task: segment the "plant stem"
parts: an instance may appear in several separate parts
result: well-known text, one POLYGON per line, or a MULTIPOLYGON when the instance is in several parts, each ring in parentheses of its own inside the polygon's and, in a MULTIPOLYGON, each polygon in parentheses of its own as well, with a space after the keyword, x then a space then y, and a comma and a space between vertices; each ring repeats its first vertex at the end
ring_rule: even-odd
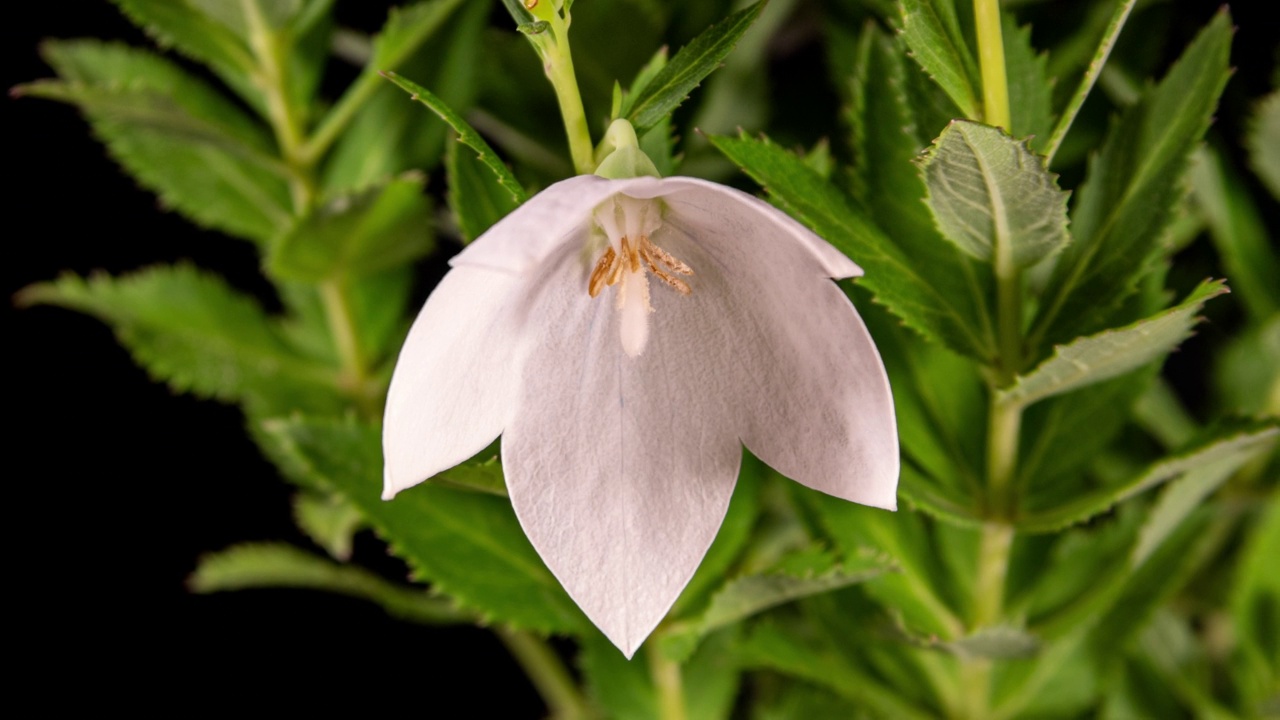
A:
POLYGON ((368 392, 368 371, 359 344, 357 325, 351 309, 350 297, 345 282, 341 279, 331 279, 318 284, 326 317, 342 369, 341 385, 353 398, 362 414, 371 418, 377 415, 376 400, 368 392))
POLYGON ((683 685, 680 665, 663 654, 657 642, 653 642, 647 653, 651 676, 658 695, 658 717, 662 720, 685 720, 687 716, 684 701, 683 685))
POLYGON ((547 705, 552 717, 561 720, 581 720, 592 716, 590 709, 569 672, 556 654, 545 641, 526 632, 500 627, 494 630, 525 672, 547 705))
POLYGON ((569 25, 567 17, 563 17, 553 8, 551 0, 547 0, 544 6, 530 10, 550 24, 551 39, 541 51, 545 72, 555 91, 565 126, 570 151, 576 174, 591 174, 595 169, 592 140, 575 74, 568 32, 569 25))
POLYGON ((1137 0, 1119 0, 1116 10, 1111 19, 1099 45, 1076 90, 1060 117, 1043 150, 1046 168, 1050 164, 1107 62, 1118 36, 1137 0))
POLYGON ((983 91, 983 107, 984 119, 987 124, 1011 130, 1011 120, 999 4, 998 0, 974 0, 974 17, 976 26, 983 91))

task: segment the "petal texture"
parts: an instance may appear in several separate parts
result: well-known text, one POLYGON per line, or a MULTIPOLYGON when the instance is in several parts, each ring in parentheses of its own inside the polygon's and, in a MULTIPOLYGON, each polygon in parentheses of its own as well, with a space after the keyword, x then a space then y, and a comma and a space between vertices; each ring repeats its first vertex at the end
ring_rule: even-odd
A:
POLYGON ((481 268, 453 268, 436 287, 415 322, 402 349, 390 385, 384 419, 384 499, 474 456, 494 440, 509 420, 516 405, 517 379, 511 368, 519 353, 519 328, 512 325, 511 305, 519 300, 524 280, 508 273, 481 268))
MULTIPOLYGON (((782 224, 767 216, 783 214, 765 204, 728 206, 719 194, 692 191, 667 195, 669 213, 659 240, 694 266, 698 276, 681 324, 694 327, 701 318, 718 318, 718 322, 701 330, 705 355, 701 361, 730 376, 735 392, 736 428, 747 448, 781 473, 821 492, 875 507, 895 509, 899 459, 895 417, 887 377, 876 348, 850 301, 833 281, 823 278, 839 261, 799 240, 782 224)), ((651 345, 663 342, 655 330, 651 345)))
POLYGON ((742 448, 732 425, 732 389, 717 367, 704 361, 698 327, 680 324, 688 299, 661 287, 653 291, 652 335, 642 355, 630 358, 618 344, 620 318, 614 303, 615 286, 594 300, 585 293, 587 276, 576 247, 571 246, 548 258, 543 285, 527 301, 526 331, 534 336, 524 360, 518 414, 503 436, 502 452, 509 493, 519 520, 544 561, 587 615, 629 658, 662 618, 698 566, 722 522, 739 470, 742 448))

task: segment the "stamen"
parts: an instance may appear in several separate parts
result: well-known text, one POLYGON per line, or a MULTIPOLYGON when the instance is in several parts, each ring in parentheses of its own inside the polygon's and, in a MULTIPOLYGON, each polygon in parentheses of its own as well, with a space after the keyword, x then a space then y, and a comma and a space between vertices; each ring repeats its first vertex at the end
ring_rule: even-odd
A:
POLYGON ((590 276, 589 283, 589 295, 593 298, 597 296, 603 288, 606 283, 607 278, 617 256, 611 246, 609 247, 599 260, 590 276))
POLYGON ((646 242, 646 250, 654 255, 659 260, 673 271, 680 274, 690 276, 694 275, 694 271, 687 265, 668 253, 660 247, 651 243, 646 242))

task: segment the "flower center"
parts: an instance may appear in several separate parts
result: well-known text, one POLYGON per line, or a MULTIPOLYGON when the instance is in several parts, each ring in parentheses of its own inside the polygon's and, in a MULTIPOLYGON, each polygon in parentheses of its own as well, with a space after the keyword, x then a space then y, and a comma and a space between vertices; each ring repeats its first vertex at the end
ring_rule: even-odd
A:
POLYGON ((621 319, 620 332, 623 349, 630 357, 636 357, 643 351, 648 339, 648 316, 652 311, 646 269, 682 296, 692 293, 689 284, 677 276, 693 276, 692 269, 650 240, 651 234, 661 227, 661 209, 657 200, 644 200, 617 195, 602 203, 594 212, 595 222, 609 239, 609 246, 597 262, 588 280, 588 293, 593 298, 599 295, 605 286, 617 286, 615 305, 621 319))

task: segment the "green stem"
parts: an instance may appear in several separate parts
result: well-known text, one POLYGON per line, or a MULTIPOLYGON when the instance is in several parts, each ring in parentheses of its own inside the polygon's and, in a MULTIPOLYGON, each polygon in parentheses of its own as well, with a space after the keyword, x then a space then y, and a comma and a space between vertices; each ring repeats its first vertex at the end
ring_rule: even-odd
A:
POLYGON ((314 184, 309 165, 303 161, 300 153, 304 140, 301 120, 291 102, 286 88, 284 52, 278 36, 269 28, 256 0, 241 0, 242 9, 249 31, 251 47, 259 69, 256 80, 263 92, 269 122, 275 135, 282 156, 290 172, 290 187, 295 213, 300 214, 306 212, 314 196, 314 184))
POLYGON ((354 400, 363 415, 374 418, 377 414, 376 399, 370 392, 368 370, 359 343, 357 325, 352 309, 348 289, 343 279, 331 279, 318 284, 326 317, 342 369, 341 385, 354 400))
POLYGON ((1050 164, 1102 71, 1121 31, 1137 0, 1120 0, 1100 43, 1079 85, 1059 119, 1043 150, 1046 167, 1050 164))
POLYGON ((685 707, 682 676, 680 665, 664 655, 656 642, 651 640, 651 646, 647 652, 650 673, 658 696, 659 711, 658 716, 661 720, 686 720, 687 715, 685 707))
POLYGON ((987 124, 1011 130, 1011 120, 999 4, 998 0, 974 0, 974 17, 976 26, 983 91, 984 119, 987 124))
POLYGON ((591 174, 595 169, 592 140, 576 78, 568 34, 569 20, 567 14, 563 17, 554 7, 554 0, 533 0, 533 8, 527 1, 525 5, 534 16, 549 23, 550 39, 542 44, 534 42, 544 62, 544 70, 555 91, 565 127, 571 156, 577 174, 591 174))
POLYGON ((569 672, 559 658, 546 642, 526 632, 499 627, 495 632, 521 666, 547 705, 552 717, 558 720, 581 720, 592 716, 590 709, 569 672))
POLYGON ((1016 402, 1003 402, 993 389, 988 421, 987 465, 988 475, 986 511, 991 519, 1006 520, 1013 508, 1012 481, 1016 474, 1022 415, 1022 405, 1016 402))

